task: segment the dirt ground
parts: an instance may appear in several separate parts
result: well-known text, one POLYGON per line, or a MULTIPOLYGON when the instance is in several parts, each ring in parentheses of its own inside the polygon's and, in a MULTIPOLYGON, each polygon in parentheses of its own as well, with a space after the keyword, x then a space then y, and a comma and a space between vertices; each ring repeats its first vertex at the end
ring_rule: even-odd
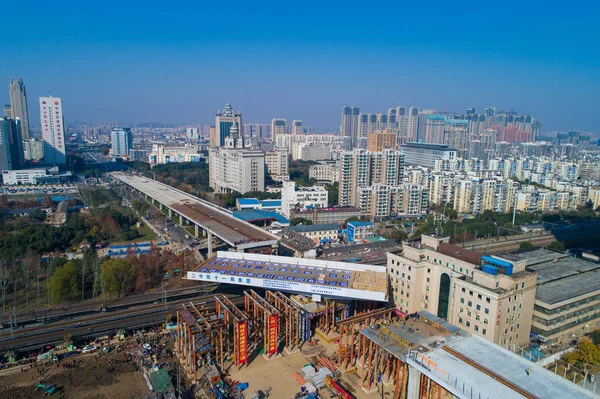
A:
POLYGON ((142 397, 150 392, 143 377, 134 361, 123 362, 124 354, 114 351, 108 354, 101 354, 97 359, 95 354, 88 354, 78 355, 61 361, 60 363, 75 361, 77 365, 70 370, 54 365, 34 367, 22 372, 18 370, 11 372, 6 372, 0 375, 0 399, 26 399, 44 396, 42 392, 35 392, 35 385, 39 381, 55 385, 60 390, 51 397, 64 398, 125 399, 142 397))
MULTIPOLYGON (((300 392, 300 386, 292 374, 298 372, 306 364, 312 362, 314 354, 321 352, 317 349, 325 350, 329 353, 337 347, 332 344, 324 344, 324 346, 318 347, 309 347, 303 352, 299 352, 289 355, 285 353, 277 359, 270 361, 265 360, 261 355, 257 356, 253 359, 249 367, 244 367, 238 370, 236 366, 232 366, 229 371, 232 380, 249 383, 249 389, 265 394, 269 392, 269 398, 282 399, 293 399, 296 394, 300 392)), ((349 383, 351 377, 344 376, 341 382, 344 387, 353 395, 358 399, 373 399, 380 398, 381 394, 373 393, 369 395, 357 389, 358 382, 353 386, 349 383)))

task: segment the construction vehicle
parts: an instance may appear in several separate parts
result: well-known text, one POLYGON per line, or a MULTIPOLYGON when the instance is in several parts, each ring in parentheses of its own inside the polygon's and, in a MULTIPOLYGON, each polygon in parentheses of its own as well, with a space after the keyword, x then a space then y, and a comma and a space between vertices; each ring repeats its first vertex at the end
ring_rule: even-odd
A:
POLYGON ((327 375, 324 382, 327 387, 334 390, 344 399, 352 399, 353 397, 342 387, 337 383, 336 383, 334 379, 328 376, 327 375))
POLYGON ((38 383, 35 387, 35 391, 37 391, 42 390, 44 393, 44 395, 51 395, 55 393, 57 389, 56 386, 50 384, 38 383))

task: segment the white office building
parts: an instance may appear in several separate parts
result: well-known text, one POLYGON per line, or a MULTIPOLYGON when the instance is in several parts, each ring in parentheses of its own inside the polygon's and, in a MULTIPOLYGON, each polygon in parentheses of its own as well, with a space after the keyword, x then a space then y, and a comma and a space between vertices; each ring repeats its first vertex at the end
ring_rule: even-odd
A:
POLYGON ((315 209, 326 208, 328 205, 328 193, 326 189, 320 186, 304 187, 297 187, 294 181, 289 180, 283 182, 283 186, 281 192, 281 211, 284 216, 289 219, 291 210, 296 209, 300 210, 310 208, 315 209))
POLYGON ((64 131, 64 125, 61 98, 55 98, 51 97, 39 97, 40 107, 40 118, 42 134, 44 145, 45 163, 56 165, 66 164, 65 136, 64 131))

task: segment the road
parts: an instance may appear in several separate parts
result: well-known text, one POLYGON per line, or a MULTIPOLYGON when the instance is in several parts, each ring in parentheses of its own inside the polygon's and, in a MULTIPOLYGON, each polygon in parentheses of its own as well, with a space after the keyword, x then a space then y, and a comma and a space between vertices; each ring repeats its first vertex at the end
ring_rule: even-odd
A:
POLYGON ((194 224, 214 235, 231 246, 243 249, 273 245, 278 243, 279 237, 251 224, 236 218, 227 210, 219 207, 209 202, 193 196, 170 186, 151 179, 123 173, 113 173, 109 175, 116 182, 120 182, 138 191, 143 193, 194 224))

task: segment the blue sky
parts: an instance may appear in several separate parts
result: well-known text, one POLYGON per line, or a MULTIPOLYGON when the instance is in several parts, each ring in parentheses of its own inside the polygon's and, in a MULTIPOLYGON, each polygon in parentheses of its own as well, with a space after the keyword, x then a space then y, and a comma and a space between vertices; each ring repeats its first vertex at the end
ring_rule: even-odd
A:
MULTIPOLYGON (((51 87, 53 95, 62 97, 66 120, 113 120, 127 122, 213 123, 215 111, 228 101, 243 113, 244 121, 268 123, 274 117, 304 120, 304 124, 331 129, 339 125, 341 106, 356 105, 366 112, 385 112, 388 107, 399 105, 457 111, 473 106, 481 110, 487 106, 529 112, 542 121, 544 131, 578 129, 600 133, 600 7, 597 2, 562 3, 494 2, 381 2, 205 2, 109 2, 43 2, 23 1, 4 13, 0 27, 0 83, 15 75, 23 78, 28 89, 31 123, 39 124, 37 98, 51 87)), ((8 103, 8 89, 0 100, 8 103)))

